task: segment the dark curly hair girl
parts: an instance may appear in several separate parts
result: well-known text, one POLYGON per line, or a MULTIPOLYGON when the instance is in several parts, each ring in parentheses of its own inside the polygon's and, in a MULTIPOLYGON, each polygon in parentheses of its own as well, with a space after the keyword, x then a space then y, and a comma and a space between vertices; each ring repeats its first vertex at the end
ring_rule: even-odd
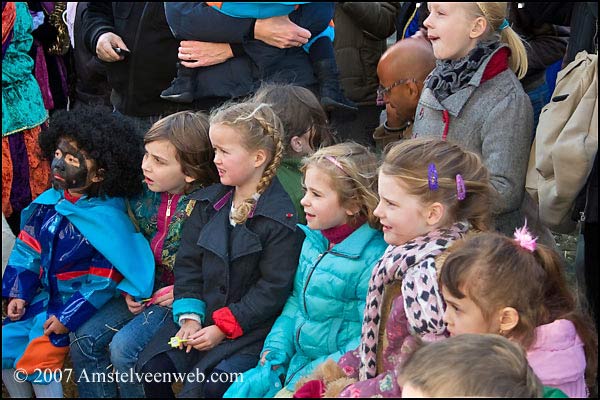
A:
POLYGON ((109 108, 82 106, 72 111, 60 110, 52 114, 48 127, 39 135, 39 144, 44 158, 52 162, 59 140, 63 138, 75 141, 79 149, 96 162, 96 170, 103 179, 94 183, 86 190, 86 194, 91 197, 131 197, 142 192, 142 176, 141 165, 143 154, 143 138, 130 118, 113 112, 109 108))

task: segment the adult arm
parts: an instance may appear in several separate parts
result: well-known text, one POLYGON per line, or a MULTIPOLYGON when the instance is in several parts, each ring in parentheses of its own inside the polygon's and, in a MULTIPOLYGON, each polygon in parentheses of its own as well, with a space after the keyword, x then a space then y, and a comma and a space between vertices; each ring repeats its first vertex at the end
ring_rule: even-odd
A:
POLYGON ((394 2, 344 2, 339 4, 343 11, 351 17, 356 25, 365 32, 373 36, 379 40, 386 40, 395 30, 395 21, 397 12, 400 7, 400 3, 394 2))
POLYGON ((82 24, 81 28, 84 32, 83 36, 85 44, 91 52, 97 55, 102 61, 113 62, 123 60, 124 56, 117 54, 114 48, 129 49, 120 36, 114 32, 114 21, 111 2, 90 2, 86 10, 84 10, 82 17, 82 24))
POLYGON ((262 19, 232 17, 220 12, 209 6, 204 2, 179 2, 177 3, 167 3, 166 10, 167 19, 173 32, 176 37, 197 41, 219 43, 241 44, 248 40, 255 39, 260 40, 270 45, 281 48, 294 47, 307 43, 311 32, 291 22, 287 16, 281 16, 262 19))

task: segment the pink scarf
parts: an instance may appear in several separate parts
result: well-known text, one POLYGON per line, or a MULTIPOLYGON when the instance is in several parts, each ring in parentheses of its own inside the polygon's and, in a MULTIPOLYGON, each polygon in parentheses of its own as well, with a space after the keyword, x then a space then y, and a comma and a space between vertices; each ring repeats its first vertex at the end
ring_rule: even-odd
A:
POLYGON ((446 329, 442 318, 443 312, 440 302, 441 298, 438 289, 434 258, 445 250, 455 241, 463 237, 469 228, 467 223, 455 223, 450 228, 437 230, 430 232, 426 235, 418 237, 400 246, 389 246, 381 259, 373 270, 369 284, 364 315, 359 352, 361 363, 358 377, 361 381, 376 377, 376 359, 381 316, 381 308, 385 287, 395 281, 403 281, 403 294, 405 309, 410 326, 410 331, 423 336, 429 333, 441 334, 446 329))

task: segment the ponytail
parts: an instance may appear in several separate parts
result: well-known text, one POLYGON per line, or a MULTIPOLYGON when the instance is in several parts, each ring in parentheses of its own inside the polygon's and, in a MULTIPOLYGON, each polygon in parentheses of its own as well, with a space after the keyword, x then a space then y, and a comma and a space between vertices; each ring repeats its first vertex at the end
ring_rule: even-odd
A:
POLYGON ((488 28, 487 37, 499 33, 499 38, 501 42, 507 44, 511 51, 511 55, 509 58, 509 64, 511 69, 516 75, 518 79, 522 79, 526 74, 528 67, 528 63, 526 50, 522 40, 518 34, 510 27, 506 21, 507 13, 507 2, 476 2, 478 9, 476 14, 484 17, 488 23, 488 28))
POLYGON ((459 299, 468 296, 479 307, 485 320, 489 322, 494 314, 501 309, 508 306, 518 309, 519 317, 518 324, 510 331, 503 334, 521 344, 525 349, 529 349, 535 341, 536 328, 553 322, 559 319, 565 319, 571 321, 583 343, 586 357, 586 381, 589 387, 593 387, 596 381, 597 357, 597 334, 591 318, 577 308, 573 293, 564 275, 564 268, 560 255, 553 250, 543 245, 510 238, 497 233, 486 232, 478 234, 455 244, 445 261, 439 277, 440 286, 459 299))
POLYGON ((500 32, 500 40, 508 45, 511 50, 511 55, 509 58, 509 65, 511 69, 516 75, 518 79, 522 79, 526 74, 528 67, 528 61, 525 47, 522 40, 516 32, 511 27, 507 27, 500 32))

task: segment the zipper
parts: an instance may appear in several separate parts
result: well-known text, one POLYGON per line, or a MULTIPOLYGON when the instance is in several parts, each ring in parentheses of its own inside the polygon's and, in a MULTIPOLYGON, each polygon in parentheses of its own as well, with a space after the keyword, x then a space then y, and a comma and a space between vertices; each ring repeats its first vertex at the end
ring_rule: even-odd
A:
POLYGON ((306 302, 306 291, 311 278, 316 268, 320 262, 323 258, 329 251, 325 251, 324 253, 319 254, 318 258, 316 262, 313 266, 306 280, 303 290, 303 306, 305 310, 305 312, 308 318, 308 312, 306 302))
POLYGON ((306 299, 306 294, 307 288, 313 273, 318 265, 327 253, 328 254, 332 254, 341 257, 348 258, 352 258, 340 253, 335 251, 329 250, 328 250, 323 253, 319 254, 318 258, 316 262, 313 266, 308 276, 303 289, 303 307, 308 318, 310 316, 309 315, 306 304, 307 304, 306 299))
MULTIPOLYGON (((171 204, 173 199, 175 195, 173 194, 167 193, 168 198, 167 201, 167 209, 165 215, 164 227, 164 231, 162 235, 155 243, 154 249, 153 250, 153 254, 156 254, 156 249, 157 251, 158 246, 161 242, 166 236, 168 231, 169 219, 171 215, 171 204)), ((162 264, 162 255, 160 258, 162 264)))
POLYGON ((305 364, 301 366, 286 380, 286 382, 284 386, 287 386, 293 379, 297 373, 309 364, 305 364))
MULTIPOLYGON (((340 253, 332 250, 328 250, 318 255, 317 261, 313 266, 309 274, 304 286, 303 291, 303 305, 307 318, 309 318, 307 307, 306 296, 306 291, 311 278, 313 273, 318 265, 326 254, 331 254, 342 257, 347 258, 352 258, 340 253)), ((304 364, 293 373, 287 380, 286 385, 293 380, 294 376, 308 364, 304 364)), ((301 329, 305 323, 302 323, 299 327, 296 333, 296 341, 299 346, 299 340, 301 329)))

